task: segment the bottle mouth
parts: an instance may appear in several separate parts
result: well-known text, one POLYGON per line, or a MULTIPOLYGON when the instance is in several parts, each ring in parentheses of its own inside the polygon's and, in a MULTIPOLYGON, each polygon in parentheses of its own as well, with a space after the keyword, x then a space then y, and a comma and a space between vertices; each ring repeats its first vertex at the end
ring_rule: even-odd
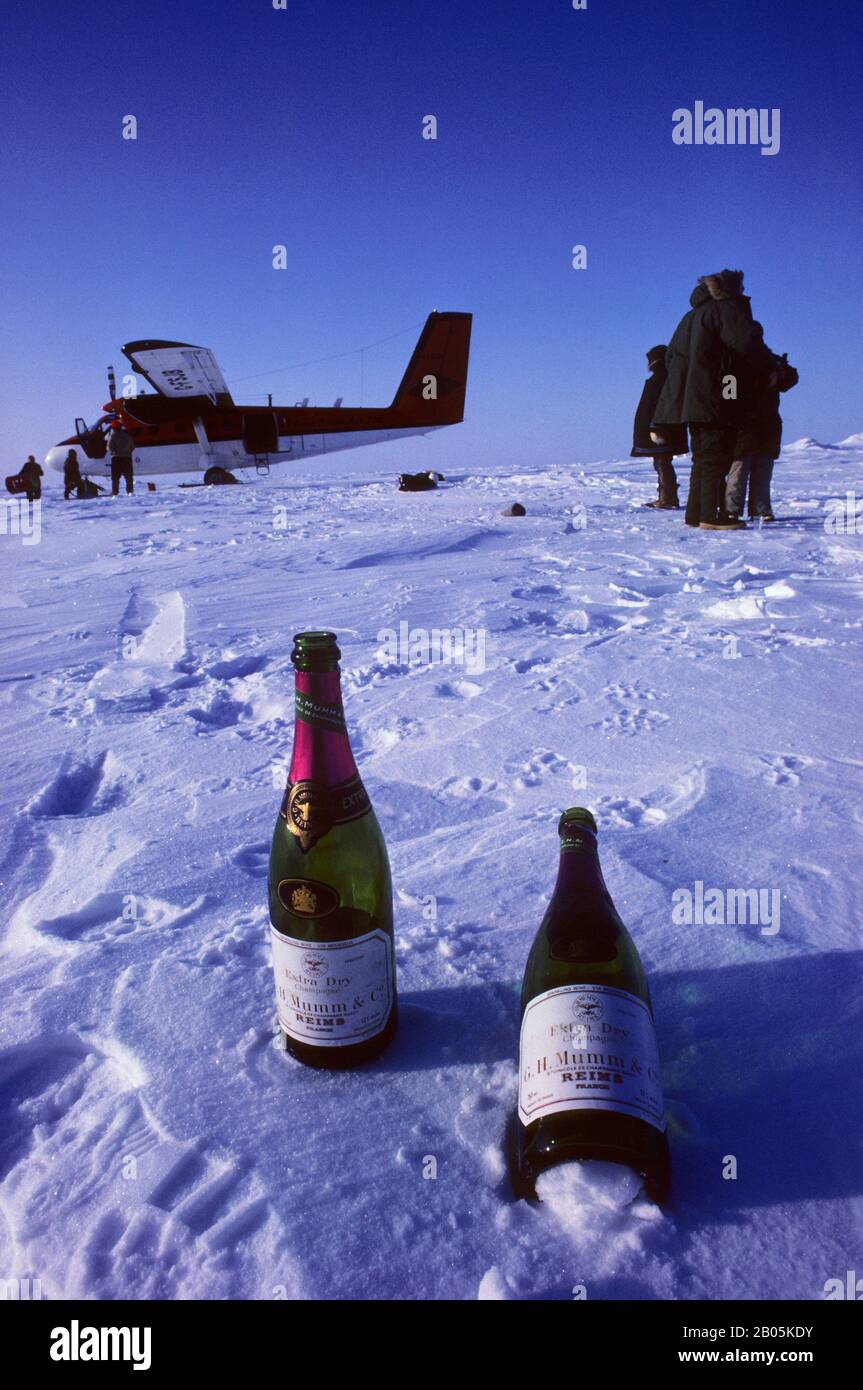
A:
POLYGON ((558 826, 558 834, 562 835, 568 827, 576 827, 589 829, 595 836, 597 832, 597 825, 593 815, 586 807, 574 807, 564 811, 560 818, 558 826))
POLYGON ((294 645, 291 655, 291 659, 297 670, 322 672, 337 670, 341 653, 337 643, 336 633, 314 630, 294 634, 294 645))

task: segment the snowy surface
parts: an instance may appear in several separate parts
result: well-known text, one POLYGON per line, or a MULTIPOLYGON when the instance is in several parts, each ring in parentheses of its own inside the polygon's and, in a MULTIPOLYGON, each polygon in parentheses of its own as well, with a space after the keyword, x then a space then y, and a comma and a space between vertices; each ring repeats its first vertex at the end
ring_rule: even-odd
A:
POLYGON ((821 1298, 825 1280, 863 1269, 860 1127, 863 1021, 860 981, 860 536, 825 531, 825 502, 855 488, 863 455, 860 435, 841 446, 792 445, 775 471, 776 525, 723 536, 685 529, 680 515, 642 510, 654 484, 648 464, 611 461, 551 474, 524 466, 451 479, 435 494, 399 495, 393 474, 435 462, 373 450, 351 471, 284 468, 248 487, 183 491, 160 480, 157 494, 64 505, 51 478, 39 546, 3 537, 3 1020, 0 1038, 0 1277, 40 1279, 45 1297, 569 1299, 580 1284, 591 1298, 821 1298), (506 1132, 516 1093, 518 994, 524 961, 555 877, 557 815, 571 803, 595 809, 606 879, 644 959, 653 989, 674 1160, 673 1202, 664 1214, 615 1179, 591 1187, 555 1175, 541 1205, 513 1201, 506 1173, 506 1132), (312 625, 335 628, 342 642, 345 704, 356 756, 390 846, 395 888, 402 1026, 388 1053, 364 1071, 329 1075, 307 1070, 273 1049, 274 1005, 265 903, 266 856, 292 740, 291 634, 312 625), (483 629, 485 670, 383 661, 377 634, 403 620, 413 627, 483 629), (704 887, 779 889, 782 925, 673 925, 672 893, 704 887), (737 1157, 738 1179, 722 1179, 725 1156, 737 1157), (526 518, 500 515, 514 499, 526 504, 526 518))

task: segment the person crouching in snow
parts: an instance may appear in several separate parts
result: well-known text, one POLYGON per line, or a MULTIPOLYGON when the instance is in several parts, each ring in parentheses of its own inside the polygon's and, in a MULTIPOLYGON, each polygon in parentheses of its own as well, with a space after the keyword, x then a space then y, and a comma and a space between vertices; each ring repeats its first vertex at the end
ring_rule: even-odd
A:
POLYGON ((632 457, 651 457, 657 474, 658 498, 645 504, 649 508, 674 509, 679 507, 677 478, 673 463, 674 456, 688 453, 686 425, 667 425, 659 432, 650 430, 654 412, 667 377, 667 369, 665 363, 666 345, 657 345, 647 352, 647 362, 650 375, 645 383, 634 419, 632 457))

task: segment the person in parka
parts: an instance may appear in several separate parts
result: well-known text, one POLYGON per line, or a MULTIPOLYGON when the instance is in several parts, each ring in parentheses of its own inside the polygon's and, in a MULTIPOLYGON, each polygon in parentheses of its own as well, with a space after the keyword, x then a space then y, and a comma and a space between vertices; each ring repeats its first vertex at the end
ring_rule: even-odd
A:
POLYGON ((20 471, 20 477, 25 481, 25 492, 28 501, 41 500, 41 482, 43 470, 31 453, 20 471))
MULTIPOLYGON (((749 380, 743 404, 743 419, 736 438, 733 463, 726 482, 726 509, 730 517, 742 516, 748 486, 749 493, 748 516, 769 521, 774 520, 771 497, 771 483, 774 464, 781 451, 782 419, 779 411, 780 393, 790 390, 799 380, 799 374, 784 354, 780 359, 777 381, 772 386, 761 376, 749 380)), ((761 330, 761 325, 755 322, 756 329, 761 330)))
POLYGON ((686 524, 713 530, 738 529, 746 523, 729 518, 725 510, 725 482, 732 463, 741 415, 737 397, 737 373, 741 363, 774 384, 779 359, 765 346, 762 336, 755 327, 743 291, 743 272, 727 270, 700 278, 690 297, 691 310, 682 318, 670 342, 666 358, 668 377, 655 410, 653 423, 660 435, 664 425, 688 423, 692 449, 692 465, 685 517, 686 524))
POLYGON ((82 497, 82 479, 80 471, 80 466, 76 449, 70 448, 63 465, 64 483, 64 500, 68 500, 73 489, 78 497, 82 497))
POLYGON ((112 496, 118 496, 120 481, 125 480, 126 494, 132 494, 134 490, 133 459, 132 455, 134 441, 131 435, 118 420, 112 424, 108 444, 112 485, 112 496))
POLYGON ((672 509, 679 507, 677 478, 673 463, 673 456, 688 453, 688 445, 685 425, 667 426, 661 438, 655 431, 651 434, 651 425, 658 400, 667 378, 665 359, 667 349, 664 343, 650 349, 647 354, 648 369, 651 374, 645 382, 634 420, 632 457, 651 457, 657 474, 658 486, 657 500, 646 503, 647 508, 672 509))

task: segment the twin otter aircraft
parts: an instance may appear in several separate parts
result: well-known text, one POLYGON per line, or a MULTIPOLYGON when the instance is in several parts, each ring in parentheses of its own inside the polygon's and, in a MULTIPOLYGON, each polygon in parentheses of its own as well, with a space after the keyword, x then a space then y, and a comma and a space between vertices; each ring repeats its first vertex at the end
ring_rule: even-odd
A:
POLYGON ((45 466, 61 471, 70 447, 76 447, 82 474, 111 476, 107 442, 110 425, 117 419, 133 438, 133 464, 136 475, 204 472, 213 467, 267 471, 268 465, 431 432, 463 420, 472 316, 466 313, 432 313, 428 317, 395 397, 388 407, 250 406, 236 405, 211 350, 173 341, 138 340, 121 349, 135 370, 153 386, 156 393, 113 399, 104 406, 105 414, 91 427, 76 419, 76 433, 48 450, 45 466))

